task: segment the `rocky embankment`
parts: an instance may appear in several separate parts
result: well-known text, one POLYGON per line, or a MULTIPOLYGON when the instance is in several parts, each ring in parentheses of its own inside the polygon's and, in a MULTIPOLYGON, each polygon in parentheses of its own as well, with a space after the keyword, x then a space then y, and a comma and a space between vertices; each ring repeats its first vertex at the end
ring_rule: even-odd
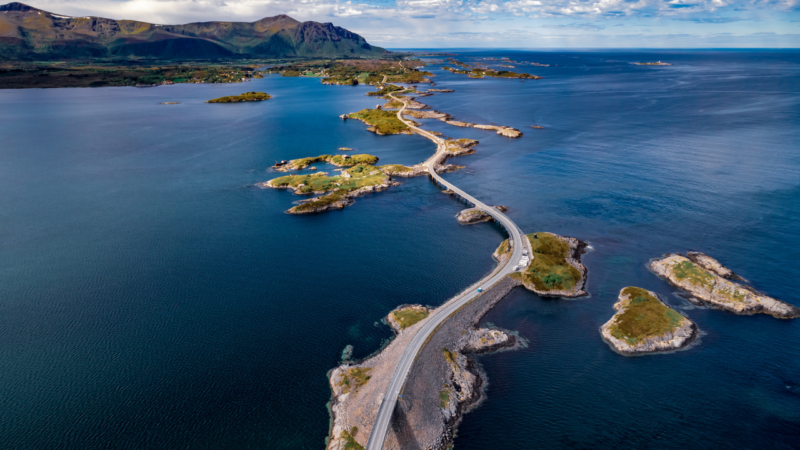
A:
POLYGON ((453 126, 474 128, 494 131, 500 135, 513 138, 521 137, 524 134, 519 130, 511 127, 499 125, 486 125, 454 120, 450 114, 444 113, 437 111, 420 111, 431 107, 415 101, 412 98, 408 103, 407 109, 402 114, 421 119, 437 119, 453 126))
MULTIPOLYGON (((469 208, 459 212, 456 216, 457 220, 460 224, 466 225, 478 223, 492 220, 492 216, 486 212, 477 208, 469 208)), ((502 205, 498 205, 493 207, 501 212, 507 212, 508 208, 502 205)))
POLYGON ((670 254, 654 260, 649 263, 650 270, 676 287, 690 294, 693 298, 719 308, 743 315, 762 313, 771 315, 777 318, 795 318, 800 317, 800 308, 761 294, 750 287, 726 279, 683 256, 679 254, 670 254))
POLYGON ((524 134, 519 130, 508 126, 488 125, 484 125, 454 120, 448 120, 440 119, 449 125, 461 127, 467 127, 488 130, 494 130, 497 134, 508 137, 515 138, 521 137, 524 134))
MULTIPOLYGON (((465 306, 443 322, 417 357, 399 401, 383 448, 387 450, 428 449, 446 449, 452 442, 455 428, 464 412, 479 401, 482 395, 483 380, 473 355, 515 345, 517 338, 500 330, 476 328, 479 320, 520 282, 507 277, 505 279, 465 306)), ((333 417, 328 446, 329 450, 342 450, 348 445, 365 445, 378 410, 397 362, 413 336, 428 320, 428 316, 399 331, 395 339, 381 352, 360 364, 345 364, 330 372, 330 383, 333 393, 331 412, 333 417)))
POLYGON ((692 321, 669 307, 653 292, 633 287, 626 287, 621 290, 617 302, 613 306, 617 313, 606 323, 601 328, 601 333, 605 341, 620 353, 626 355, 631 355, 676 350, 686 346, 698 335, 697 327, 692 321))

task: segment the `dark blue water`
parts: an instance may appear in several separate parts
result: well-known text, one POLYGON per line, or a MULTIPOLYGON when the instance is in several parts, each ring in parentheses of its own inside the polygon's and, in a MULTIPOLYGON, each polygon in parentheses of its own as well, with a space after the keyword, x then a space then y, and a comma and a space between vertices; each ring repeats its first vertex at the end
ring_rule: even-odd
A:
MULTIPOLYGON (((412 302, 437 305, 494 267, 489 254, 504 236, 494 225, 459 226, 452 217, 461 207, 422 177, 369 197, 342 211, 306 217, 282 214, 299 196, 251 186, 277 175, 266 170, 276 160, 334 152, 341 145, 380 156, 382 163, 415 163, 429 156, 434 144, 417 136, 374 136, 359 122, 338 120, 337 115, 375 105, 364 87, 325 87, 316 80, 271 77, 244 85, 0 91, 0 448, 30 449, 323 448, 328 426, 326 371, 338 364, 344 346, 354 345, 356 358, 375 352, 392 333, 379 320, 397 304, 412 302), (211 106, 203 100, 258 89, 274 95, 270 102, 211 106)), ((573 301, 547 300, 517 289, 485 321, 516 331, 530 342, 526 349, 480 357, 489 378, 486 402, 465 417, 455 442, 458 449, 513 448, 798 448, 800 431, 800 323, 763 316, 744 317, 690 306, 644 267, 648 259, 669 251, 703 250, 716 257, 770 295, 800 305, 794 289, 800 255, 800 54, 793 52, 530 53, 490 52, 462 56, 505 56, 554 65, 519 69, 547 77, 539 81, 473 80, 433 68, 438 86, 457 90, 424 101, 465 121, 513 125, 526 133, 517 140, 425 120, 427 128, 482 141, 476 154, 453 160, 469 168, 447 176, 486 202, 506 205, 522 229, 551 231, 588 240, 595 250, 586 255, 591 297, 573 301), (695 321, 704 333, 698 345, 679 353, 633 358, 620 357, 603 343, 597 330, 611 315, 618 290, 629 284, 656 290, 695 321), (668 67, 634 67, 628 62, 658 59, 675 63, 668 67)))

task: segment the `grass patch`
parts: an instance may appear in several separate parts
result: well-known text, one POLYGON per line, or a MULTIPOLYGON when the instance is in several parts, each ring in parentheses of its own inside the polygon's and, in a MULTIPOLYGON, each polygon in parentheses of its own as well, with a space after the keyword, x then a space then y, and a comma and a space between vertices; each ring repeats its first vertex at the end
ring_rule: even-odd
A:
POLYGON ((714 277, 701 268, 696 265, 691 261, 685 260, 673 266, 672 269, 675 276, 680 280, 688 280, 691 284, 703 286, 709 289, 713 289, 714 283, 714 277))
POLYGON ((660 336, 675 329, 683 321, 684 317, 676 311, 668 307, 644 289, 636 287, 627 287, 622 291, 622 295, 628 295, 629 299, 623 313, 617 315, 609 330, 614 337, 625 341, 629 344, 634 344, 647 338, 660 336))
POLYGON ((316 162, 324 162, 331 163, 338 166, 353 166, 359 164, 373 164, 378 161, 378 157, 367 154, 357 154, 355 155, 321 155, 313 157, 300 158, 290 161, 289 165, 293 168, 298 169, 303 169, 316 162))
POLYGON ((340 379, 338 385, 343 387, 343 393, 354 392, 359 388, 367 384, 371 377, 370 373, 372 369, 370 368, 365 368, 355 367, 344 372, 340 375, 340 379))
POLYGON ((357 443, 354 438, 358 431, 358 428, 354 426, 349 430, 343 430, 341 436, 345 440, 345 444, 343 450, 365 450, 364 447, 357 443))
POLYGON ((392 313, 394 320, 399 324, 401 329, 404 329, 415 324, 420 321, 424 319, 429 315, 428 311, 424 310, 414 309, 408 309, 404 310, 396 311, 392 313))
MULTIPOLYGON (((299 194, 321 193, 333 191, 341 195, 347 192, 367 186, 380 184, 388 178, 381 170, 374 166, 367 164, 359 164, 346 170, 348 177, 342 175, 328 176, 323 173, 317 173, 301 175, 288 175, 271 180, 271 185, 275 187, 291 187, 296 189, 299 194)), ((338 200, 328 200, 329 203, 338 200)))
POLYGON ((496 251, 498 255, 503 255, 510 252, 510 247, 509 240, 507 239, 502 242, 496 251))
POLYGON ((387 78, 387 82, 418 83, 427 82, 430 81, 424 77, 428 76, 432 76, 433 74, 429 72, 422 71, 418 71, 414 70, 397 75, 389 75, 387 78))
POLYGON ((385 86, 381 89, 377 91, 369 92, 365 95, 372 96, 384 96, 390 93, 404 90, 404 88, 399 86, 389 84, 385 86))
POLYGON ((446 390, 441 390, 439 394, 440 404, 440 408, 445 408, 449 403, 449 392, 446 390))
POLYGON ((398 119, 395 112, 373 109, 365 109, 358 112, 349 114, 348 118, 358 119, 363 121, 372 127, 377 133, 386 135, 391 134, 398 134, 409 129, 407 125, 398 119))
POLYGON ((227 96, 214 99, 208 101, 205 103, 228 103, 243 102, 262 101, 270 99, 272 97, 268 94, 263 92, 248 92, 240 95, 234 96, 227 96))
POLYGON ((289 210, 293 212, 298 212, 313 211, 326 206, 330 205, 339 201, 345 196, 341 195, 343 194, 334 193, 319 197, 296 206, 289 210))
POLYGON ((407 173, 413 171, 413 169, 409 167, 403 165, 397 164, 388 165, 380 166, 381 171, 387 171, 391 173, 407 173))
POLYGON ((562 291, 574 288, 580 279, 581 273, 565 260, 570 250, 569 245, 552 234, 539 232, 535 234, 539 237, 534 239, 533 234, 528 235, 534 258, 530 265, 522 275, 523 281, 534 285, 537 290, 544 291, 562 291))
POLYGON ((322 78, 321 81, 323 83, 338 85, 358 85, 359 83, 358 79, 353 77, 339 77, 331 76, 333 77, 322 78))
POLYGON ((454 354, 446 348, 442 348, 442 352, 446 361, 451 364, 455 366, 456 365, 455 358, 454 354))

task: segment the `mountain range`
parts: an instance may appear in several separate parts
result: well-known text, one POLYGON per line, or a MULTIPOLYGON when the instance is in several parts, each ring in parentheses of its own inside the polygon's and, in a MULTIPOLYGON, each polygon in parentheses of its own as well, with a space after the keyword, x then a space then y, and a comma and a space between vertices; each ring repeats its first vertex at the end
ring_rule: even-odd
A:
POLYGON ((286 15, 267 17, 255 22, 204 22, 179 25, 161 25, 131 20, 118 20, 96 17, 73 17, 50 13, 22 3, 15 2, 0 6, 0 60, 34 60, 119 58, 186 59, 190 60, 211 59, 309 57, 375 57, 387 53, 385 49, 370 45, 362 36, 330 23, 300 22, 286 15))

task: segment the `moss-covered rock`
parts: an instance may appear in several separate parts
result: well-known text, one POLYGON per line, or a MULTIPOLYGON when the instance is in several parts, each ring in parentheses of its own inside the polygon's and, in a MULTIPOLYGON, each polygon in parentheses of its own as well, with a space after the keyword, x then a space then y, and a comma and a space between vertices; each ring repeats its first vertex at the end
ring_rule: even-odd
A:
POLYGON ((692 341, 697 335, 697 328, 694 323, 661 301, 655 293, 641 288, 631 286, 622 289, 619 294, 618 302, 614 304, 614 309, 618 311, 610 320, 601 327, 601 333, 605 340, 620 353, 628 355, 674 350, 684 347, 692 341))
POLYGON ((673 285, 687 292, 694 298, 713 306, 739 314, 747 315, 761 313, 768 314, 778 318, 795 318, 800 317, 800 308, 762 294, 749 287, 724 278, 706 269, 680 254, 669 254, 650 262, 649 267, 655 274, 663 278, 673 285))

